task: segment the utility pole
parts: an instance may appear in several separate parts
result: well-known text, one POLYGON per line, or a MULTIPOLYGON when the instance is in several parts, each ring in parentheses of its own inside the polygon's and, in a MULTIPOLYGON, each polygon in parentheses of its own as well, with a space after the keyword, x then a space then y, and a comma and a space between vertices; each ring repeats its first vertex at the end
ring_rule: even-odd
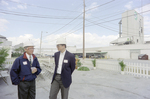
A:
POLYGON ((85 57, 85 0, 83 0, 83 5, 84 9, 83 16, 83 61, 85 57))
POLYGON ((43 32, 41 30, 41 35, 40 46, 40 58, 41 56, 41 50, 42 38, 42 34, 43 32))

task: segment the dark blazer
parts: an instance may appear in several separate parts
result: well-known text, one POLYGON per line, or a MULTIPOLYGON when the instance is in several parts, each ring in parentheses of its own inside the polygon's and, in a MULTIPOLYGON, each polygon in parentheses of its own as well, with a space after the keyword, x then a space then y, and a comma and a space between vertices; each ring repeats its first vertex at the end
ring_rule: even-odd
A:
POLYGON ((37 72, 33 74, 32 73, 30 64, 25 53, 23 55, 19 57, 15 60, 11 69, 10 74, 11 80, 13 85, 17 85, 21 82, 19 81, 32 81, 36 79, 37 75, 39 75, 41 71, 41 69, 37 58, 33 53, 32 57, 33 55, 33 60, 32 67, 36 67, 37 68, 37 72))
MULTIPOLYGON (((75 68, 75 58, 74 54, 71 53, 66 50, 66 51, 63 61, 61 75, 62 82, 65 88, 68 88, 72 82, 72 77, 71 76, 75 68), (68 62, 64 62, 64 60, 68 60, 68 62)), ((57 52, 54 54, 55 62, 55 67, 54 74, 52 79, 52 83, 53 83, 55 76, 57 72, 58 65, 59 61, 60 52, 61 51, 57 52)))

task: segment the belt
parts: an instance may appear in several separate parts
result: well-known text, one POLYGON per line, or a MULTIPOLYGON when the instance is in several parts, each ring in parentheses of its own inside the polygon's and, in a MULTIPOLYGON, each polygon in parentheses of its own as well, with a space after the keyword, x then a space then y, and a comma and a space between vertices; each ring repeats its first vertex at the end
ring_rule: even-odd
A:
POLYGON ((56 73, 56 75, 60 75, 62 74, 56 73))

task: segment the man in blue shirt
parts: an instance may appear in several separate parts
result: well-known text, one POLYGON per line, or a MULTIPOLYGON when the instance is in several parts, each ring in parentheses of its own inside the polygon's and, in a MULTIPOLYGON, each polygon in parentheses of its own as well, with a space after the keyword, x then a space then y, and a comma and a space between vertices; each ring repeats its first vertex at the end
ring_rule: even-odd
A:
POLYGON ((10 74, 11 80, 13 85, 18 85, 18 98, 21 99, 35 99, 36 87, 35 82, 36 76, 40 74, 41 70, 37 57, 33 54, 34 50, 34 44, 30 41, 28 41, 24 43, 24 47, 25 51, 23 55, 19 57, 15 60, 11 69, 10 74))

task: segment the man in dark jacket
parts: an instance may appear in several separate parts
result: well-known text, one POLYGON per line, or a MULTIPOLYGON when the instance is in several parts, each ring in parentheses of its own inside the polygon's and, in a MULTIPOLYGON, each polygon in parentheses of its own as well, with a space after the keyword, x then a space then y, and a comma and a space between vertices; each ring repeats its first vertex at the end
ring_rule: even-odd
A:
POLYGON ((25 51, 23 55, 19 57, 15 60, 11 69, 10 74, 11 80, 13 85, 18 85, 18 98, 21 99, 35 99, 36 87, 35 82, 36 76, 40 74, 41 70, 37 57, 33 54, 34 48, 34 46, 32 42, 30 41, 28 41, 24 43, 24 47, 25 51))
POLYGON ((56 52, 54 56, 55 60, 55 69, 54 74, 52 80, 51 86, 49 99, 57 99, 57 95, 60 89, 61 89, 61 93, 62 99, 68 99, 69 87, 70 86, 72 82, 72 78, 71 76, 75 68, 75 56, 71 53, 66 50, 66 40, 63 38, 61 38, 57 40, 57 48, 59 52, 56 52))

